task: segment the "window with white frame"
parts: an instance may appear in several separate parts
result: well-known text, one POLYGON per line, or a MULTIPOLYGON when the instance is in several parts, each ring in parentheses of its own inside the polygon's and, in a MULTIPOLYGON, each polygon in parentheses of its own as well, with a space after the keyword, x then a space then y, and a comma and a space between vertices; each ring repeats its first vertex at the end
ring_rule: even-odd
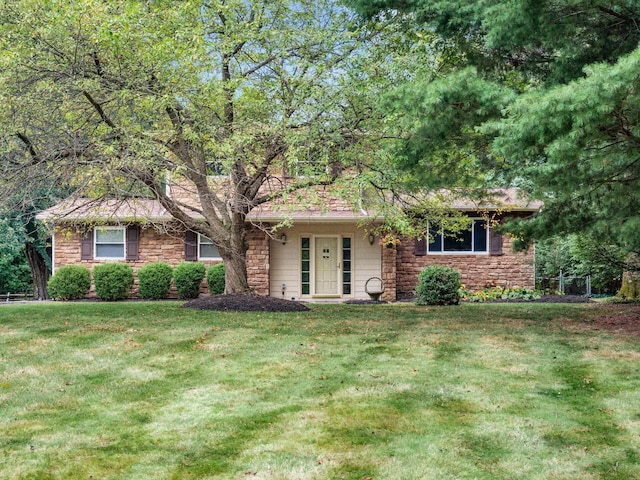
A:
POLYGON ((126 253, 126 247, 125 249, 126 240, 125 227, 100 227, 95 229, 94 243, 95 259, 125 259, 126 253))
POLYGON ((471 226, 467 229, 457 232, 449 232, 438 227, 429 228, 430 238, 428 249, 428 253, 484 253, 488 252, 489 238, 489 231, 486 219, 472 219, 471 226))
POLYGON ((213 243, 212 241, 203 235, 199 235, 198 247, 198 251, 199 259, 208 260, 217 260, 221 259, 221 257, 217 247, 213 243))

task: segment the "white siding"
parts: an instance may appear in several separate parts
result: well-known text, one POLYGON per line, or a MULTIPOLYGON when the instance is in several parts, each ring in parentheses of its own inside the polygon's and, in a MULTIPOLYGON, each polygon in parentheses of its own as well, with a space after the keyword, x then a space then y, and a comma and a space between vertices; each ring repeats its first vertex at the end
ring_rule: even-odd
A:
POLYGON ((298 236, 291 230, 285 230, 281 232, 287 235, 287 243, 283 245, 281 241, 272 239, 270 241, 270 291, 269 295, 273 297, 289 299, 299 299, 301 294, 300 289, 300 241, 298 236), (283 295, 282 284, 286 284, 283 295))
POLYGON ((374 244, 370 245, 364 233, 360 230, 354 237, 355 243, 354 254, 355 252, 355 262, 358 267, 353 270, 355 293, 355 298, 360 299, 370 299, 364 289, 366 281, 372 277, 381 277, 381 247, 378 243, 378 238, 376 238, 374 244))

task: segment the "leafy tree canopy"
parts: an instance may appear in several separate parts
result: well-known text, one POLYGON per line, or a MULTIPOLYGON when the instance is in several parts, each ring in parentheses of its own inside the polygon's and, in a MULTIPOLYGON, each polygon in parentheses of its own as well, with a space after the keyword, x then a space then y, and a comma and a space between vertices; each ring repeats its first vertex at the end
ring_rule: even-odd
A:
MULTIPOLYGON (((93 0, 64 1, 6 0, 0 7, 0 122, 8 159, 6 168, 17 182, 28 172, 43 173, 92 197, 153 195, 177 222, 212 239, 226 264, 227 291, 248 291, 246 272, 246 217, 251 210, 273 199, 283 199, 310 185, 339 184, 345 171, 355 175, 379 159, 372 145, 370 131, 381 137, 387 128, 370 104, 388 86, 412 75, 409 63, 390 62, 391 44, 402 46, 404 33, 390 24, 364 23, 355 13, 333 0, 263 0, 116 2, 93 0), (198 205, 182 201, 174 194, 179 186, 199 198, 198 205), (215 183, 210 181, 213 174, 221 175, 215 183)), ((427 49, 401 47, 396 54, 423 60, 433 56, 427 49)), ((359 193, 358 179, 342 183, 342 191, 359 193)))
POLYGON ((546 239, 537 243, 535 247, 535 262, 536 276, 544 278, 556 278, 561 274, 565 276, 590 276, 592 287, 608 293, 614 293, 618 289, 625 263, 625 252, 612 245, 602 244, 587 236, 573 234, 566 237, 557 237, 546 239))
POLYGON ((23 293, 31 288, 31 280, 28 263, 24 255, 23 247, 24 227, 20 222, 13 221, 9 219, 0 219, 0 293, 23 293))

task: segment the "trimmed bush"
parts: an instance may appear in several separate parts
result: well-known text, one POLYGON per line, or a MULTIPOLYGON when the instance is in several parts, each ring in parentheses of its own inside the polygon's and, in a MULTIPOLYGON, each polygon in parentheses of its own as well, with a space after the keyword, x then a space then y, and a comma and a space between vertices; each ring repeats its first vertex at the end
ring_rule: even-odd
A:
POLYGON ((148 264, 139 269, 137 273, 139 283, 137 287, 140 298, 158 300, 168 296, 173 275, 173 268, 169 265, 163 262, 157 262, 148 264))
POLYGON ((182 262, 174 269, 174 282, 179 296, 184 299, 190 299, 197 298, 200 293, 200 286, 205 274, 205 267, 203 263, 195 262, 182 262))
POLYGON ((460 296, 459 291, 461 287, 460 278, 460 273, 458 270, 444 266, 426 266, 420 273, 418 277, 418 282, 416 287, 417 303, 421 305, 457 305, 460 300, 460 296))
POLYGON ((83 298, 89 290, 91 285, 91 275, 89 270, 85 267, 73 265, 67 265, 59 268, 53 276, 48 280, 48 291, 51 297, 57 300, 74 300, 83 298))
POLYGON ((210 294, 215 295, 223 294, 225 289, 225 267, 223 263, 219 263, 208 268, 206 276, 209 290, 210 294))
POLYGON ((96 265, 93 270, 94 282, 96 294, 100 299, 107 301, 112 301, 123 300, 127 298, 134 282, 133 268, 127 264, 121 263, 106 263, 101 265, 96 265))

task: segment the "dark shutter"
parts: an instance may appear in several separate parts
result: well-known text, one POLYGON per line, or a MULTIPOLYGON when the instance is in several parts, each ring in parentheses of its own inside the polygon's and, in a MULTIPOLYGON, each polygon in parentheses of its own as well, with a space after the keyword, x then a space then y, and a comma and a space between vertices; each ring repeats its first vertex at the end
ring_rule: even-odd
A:
POLYGON ((502 248, 503 244, 503 240, 502 235, 492 228, 490 228, 489 235, 489 251, 490 255, 502 255, 503 253, 502 248))
POLYGON ((197 253, 197 239, 198 241, 197 233, 190 230, 187 230, 185 234, 185 261, 197 261, 198 256, 197 253))
POLYGON ((93 229, 90 230, 82 233, 81 242, 81 260, 93 260, 93 229))
POLYGON ((416 239, 415 241, 415 245, 414 252, 416 256, 425 256, 427 253, 427 240, 426 238, 422 238, 420 239, 416 239))
POLYGON ((138 261, 139 257, 139 247, 140 227, 137 225, 129 225, 126 230, 126 245, 127 249, 126 258, 127 261, 138 261))

